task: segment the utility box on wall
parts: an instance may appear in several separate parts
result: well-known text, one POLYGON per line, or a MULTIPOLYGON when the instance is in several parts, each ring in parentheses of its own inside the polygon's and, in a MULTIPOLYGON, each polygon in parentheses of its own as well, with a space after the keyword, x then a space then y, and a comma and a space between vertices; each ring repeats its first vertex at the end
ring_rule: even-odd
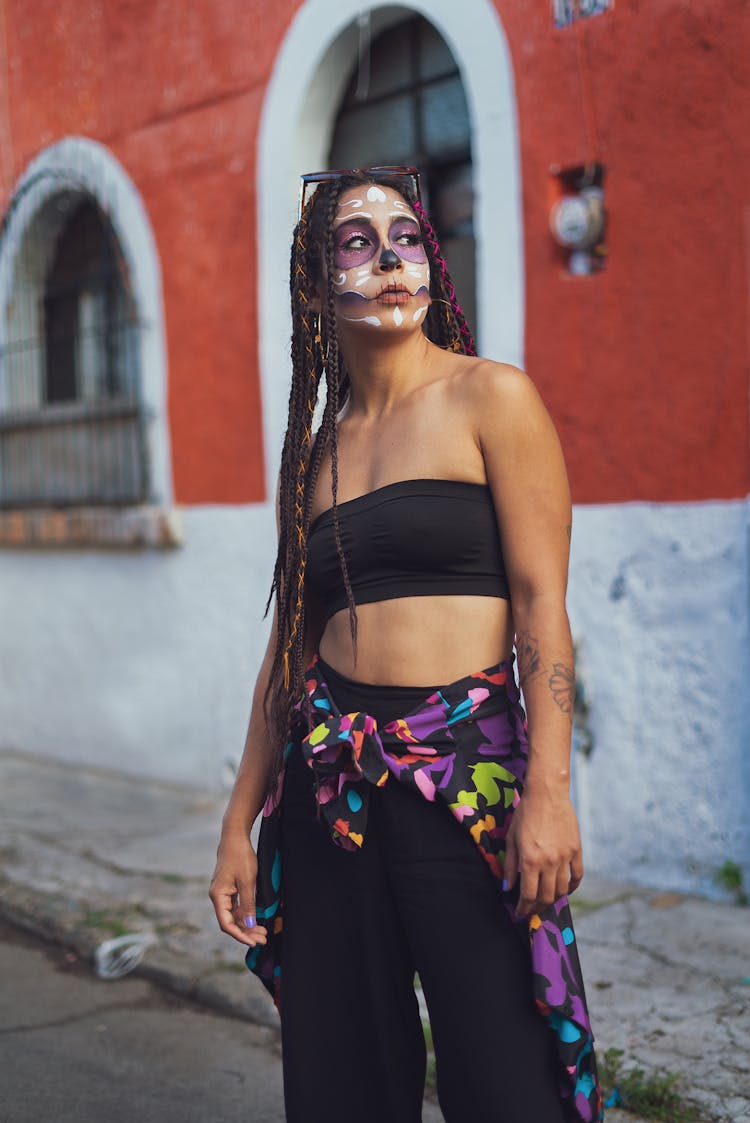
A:
POLYGON ((562 170, 553 168, 550 177, 550 197, 549 221, 551 234, 560 250, 560 258, 572 275, 585 275, 597 272, 605 264, 606 248, 604 243, 605 223, 604 170, 601 163, 562 170))

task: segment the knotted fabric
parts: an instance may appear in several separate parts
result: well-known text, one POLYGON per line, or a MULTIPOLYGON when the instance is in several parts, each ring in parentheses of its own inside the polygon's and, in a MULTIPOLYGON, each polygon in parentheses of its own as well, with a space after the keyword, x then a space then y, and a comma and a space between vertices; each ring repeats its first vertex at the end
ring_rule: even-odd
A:
POLYGON ((497 840, 506 833, 496 817, 482 818, 476 793, 481 791, 488 802, 500 802, 504 813, 518 802, 525 763, 519 753, 519 730, 513 730, 514 714, 508 710, 505 691, 494 689, 507 683, 505 671, 476 674, 468 695, 454 705, 441 691, 432 696, 422 710, 389 723, 380 732, 374 719, 366 713, 332 714, 305 735, 300 745, 305 759, 316 775, 318 805, 336 843, 349 850, 362 846, 366 830, 370 785, 382 787, 390 776, 417 790, 427 800, 445 799, 458 819, 466 824, 496 876, 502 876, 493 845, 481 845, 485 831, 491 831, 497 840), (478 749, 487 759, 471 760, 458 746, 457 737, 466 738, 469 724, 480 723, 480 732, 487 723, 508 725, 511 761, 506 752, 501 759, 491 759, 488 743, 478 749))
MULTIPOLYGON (((325 829, 337 845, 353 851, 366 844, 368 808, 371 790, 393 781, 405 784, 427 800, 442 801, 471 837, 494 877, 518 933, 530 943, 533 993, 538 1008, 554 1033, 560 1065, 561 1093, 570 1119, 590 1123, 603 1118, 594 1050, 572 920, 566 897, 531 917, 516 917, 514 905, 518 894, 501 891, 505 842, 513 811, 522 796, 527 760, 526 722, 510 660, 437 689, 408 714, 378 729, 375 719, 366 713, 341 714, 330 694, 316 656, 306 673, 306 696, 301 700, 285 759, 297 744, 316 778, 316 797, 325 829)), ((256 885, 256 915, 269 929, 268 943, 250 950, 245 959, 280 1005, 283 892, 279 842, 283 823, 283 768, 274 791, 265 804, 258 847, 258 877, 256 885)))

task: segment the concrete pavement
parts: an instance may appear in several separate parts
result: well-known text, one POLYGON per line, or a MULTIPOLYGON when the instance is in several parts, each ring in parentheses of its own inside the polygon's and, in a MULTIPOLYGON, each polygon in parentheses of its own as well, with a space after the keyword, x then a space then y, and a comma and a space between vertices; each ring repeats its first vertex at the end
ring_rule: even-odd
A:
POLYGON ((0 1116, 4 1123, 33 1123, 44 1118, 55 1123, 133 1123, 161 1123, 178 1118, 181 1123, 233 1123, 251 1119, 257 1123, 284 1123, 280 1056, 273 1031, 202 1009, 173 996, 139 978, 125 977, 115 985, 102 982, 70 951, 19 936, 0 922, 0 977, 3 981, 0 1019, 3 1077, 0 1116))
MULTIPOLYGON (((156 940, 136 969, 137 974, 216 1010, 276 1029, 276 1014, 263 989, 243 966, 242 949, 217 929, 207 892, 225 797, 95 769, 75 767, 22 754, 0 752, 0 912, 12 922, 72 948, 90 960, 103 940, 129 932, 148 932, 156 940)), ((589 875, 576 896, 576 924, 598 1049, 622 1048, 625 1065, 679 1073, 682 1097, 697 1106, 700 1123, 737 1123, 750 1120, 750 909, 601 881, 589 875)), ((606 1123, 639 1123, 636 1116, 611 1110, 606 1123)), ((432 1107, 425 1116, 436 1123, 442 1116, 432 1107)))

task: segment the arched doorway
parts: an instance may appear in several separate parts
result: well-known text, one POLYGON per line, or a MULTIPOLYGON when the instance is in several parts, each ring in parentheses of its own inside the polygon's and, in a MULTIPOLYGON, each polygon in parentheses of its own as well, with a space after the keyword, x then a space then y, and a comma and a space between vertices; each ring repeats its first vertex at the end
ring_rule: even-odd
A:
MULTIPOLYGON (((276 480, 288 397, 288 257, 291 232, 295 219, 300 173, 324 168, 328 163, 338 108, 345 94, 360 51, 361 4, 356 0, 305 0, 282 42, 266 92, 259 139, 257 164, 260 360, 263 399, 267 479, 276 480)), ((447 46, 461 77, 471 124, 471 150, 478 342, 481 353, 493 358, 523 365, 524 284, 520 163, 512 60, 502 26, 492 0, 479 0, 468 8, 449 0, 416 0, 407 5, 372 4, 369 10, 372 38, 396 23, 419 15, 431 24, 447 46)))
POLYGON ((405 164, 419 167, 423 199, 433 222, 473 334, 477 336, 473 214, 473 179, 470 116, 462 79, 451 50, 434 25, 420 15, 411 14, 366 40, 337 111, 328 162, 330 168, 405 164))

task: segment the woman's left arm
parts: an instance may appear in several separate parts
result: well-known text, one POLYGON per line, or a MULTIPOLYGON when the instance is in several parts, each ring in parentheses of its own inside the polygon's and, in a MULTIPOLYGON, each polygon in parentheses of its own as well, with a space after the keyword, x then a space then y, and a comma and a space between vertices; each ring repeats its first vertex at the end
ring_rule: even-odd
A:
POLYGON ((506 843, 505 878, 510 889, 520 874, 519 914, 528 915, 576 888, 583 875, 579 829, 570 797, 570 747, 575 689, 572 641, 565 603, 572 515, 570 495, 561 447, 551 419, 530 379, 516 368, 490 362, 477 370, 483 404, 477 415, 478 438, 497 512, 510 591, 519 674, 527 711, 529 731, 529 761, 524 794, 514 814, 506 843))

